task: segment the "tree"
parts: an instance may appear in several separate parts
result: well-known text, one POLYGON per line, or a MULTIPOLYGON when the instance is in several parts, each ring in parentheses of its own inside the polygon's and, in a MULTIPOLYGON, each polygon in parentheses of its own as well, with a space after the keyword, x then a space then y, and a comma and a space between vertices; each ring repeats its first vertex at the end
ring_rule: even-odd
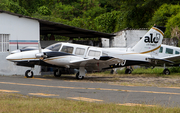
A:
POLYGON ((154 17, 153 15, 152 20, 151 20, 146 24, 149 26, 155 24, 161 26, 165 26, 166 25, 168 20, 172 15, 176 15, 179 11, 180 10, 180 6, 178 5, 174 5, 164 4, 160 7, 159 8, 157 11, 155 11, 154 17))
MULTIPOLYGON (((166 25, 166 29, 165 33, 166 37, 171 38, 169 37, 173 36, 173 32, 172 32, 174 28, 180 28, 180 21, 179 23, 180 17, 180 13, 176 14, 178 15, 172 16, 172 17, 168 19, 168 21, 166 25)), ((178 37, 177 36, 177 38, 178 38, 178 37)))
POLYGON ((155 13, 151 21, 150 21, 146 24, 149 25, 149 26, 155 24, 161 26, 166 26, 165 36, 170 38, 171 37, 171 33, 172 29, 176 27, 176 26, 179 27, 180 27, 179 21, 180 17, 180 12, 179 14, 180 6, 180 5, 163 4, 155 13))
POLYGON ((117 20, 120 19, 118 15, 121 15, 121 12, 119 11, 112 11, 114 12, 109 12, 101 15, 95 18, 93 22, 93 24, 94 22, 96 26, 95 30, 103 32, 111 33, 114 32, 116 27, 114 26, 117 26, 117 20))

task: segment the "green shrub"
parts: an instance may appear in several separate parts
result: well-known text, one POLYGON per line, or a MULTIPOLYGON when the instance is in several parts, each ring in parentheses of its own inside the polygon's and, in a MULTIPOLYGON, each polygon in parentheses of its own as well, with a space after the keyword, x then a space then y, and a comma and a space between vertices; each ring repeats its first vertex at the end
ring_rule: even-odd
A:
POLYGON ((173 73, 180 73, 180 67, 173 67, 169 68, 170 72, 173 73))

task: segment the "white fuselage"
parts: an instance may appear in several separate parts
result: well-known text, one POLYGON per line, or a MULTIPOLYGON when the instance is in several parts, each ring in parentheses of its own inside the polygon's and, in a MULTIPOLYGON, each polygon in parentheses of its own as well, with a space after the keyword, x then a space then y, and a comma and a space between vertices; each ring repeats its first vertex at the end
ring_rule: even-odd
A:
POLYGON ((170 56, 175 55, 176 55, 180 54, 180 48, 178 47, 166 45, 162 44, 160 49, 159 52, 158 57, 161 58, 170 56))
MULTIPOLYGON (((108 56, 117 58, 125 60, 126 61, 122 63, 124 64, 120 64, 121 66, 125 66, 126 63, 130 63, 127 61, 142 62, 149 62, 147 58, 151 56, 147 54, 141 54, 135 53, 131 51, 126 48, 103 48, 88 46, 76 44, 66 43, 58 43, 53 45, 55 46, 58 44, 60 44, 59 48, 57 52, 69 53, 66 55, 59 55, 49 58, 43 60, 44 62, 58 66, 69 68, 70 68, 70 64, 72 60, 73 62, 77 61, 80 61, 84 59, 91 59, 93 58, 98 59, 102 56, 108 56)), ((7 61, 8 60, 15 62, 27 61, 28 62, 34 60, 39 60, 39 58, 37 58, 37 54, 41 54, 39 52, 39 50, 34 50, 30 51, 21 52, 13 54, 12 54, 7 57, 7 61)), ((42 52, 48 52, 53 51, 48 49, 43 49, 42 52)), ((131 65, 133 64, 129 64, 127 65, 131 65)), ((72 66, 75 67, 77 66, 72 66)))

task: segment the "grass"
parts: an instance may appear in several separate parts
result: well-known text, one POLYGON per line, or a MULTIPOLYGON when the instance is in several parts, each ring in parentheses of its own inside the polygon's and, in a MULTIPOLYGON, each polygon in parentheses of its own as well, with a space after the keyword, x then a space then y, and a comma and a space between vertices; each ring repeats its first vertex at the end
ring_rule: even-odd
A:
POLYGON ((180 112, 180 108, 177 107, 171 108, 157 106, 153 107, 148 107, 143 105, 141 106, 127 106, 119 105, 111 103, 110 104, 102 103, 94 103, 79 101, 70 100, 53 98, 42 98, 38 97, 26 96, 18 94, 8 93, 4 93, 0 92, 0 112, 3 113, 9 112, 12 113, 40 113, 45 112, 45 113, 49 112, 56 113, 125 113, 123 112, 132 113, 176 113, 180 112))
POLYGON ((86 79, 82 81, 88 80, 89 81, 100 82, 104 82, 115 85, 132 86, 146 86, 163 87, 180 87, 180 82, 178 82, 180 77, 180 67, 173 67, 169 68, 169 69, 171 73, 170 75, 164 75, 163 72, 164 68, 160 67, 157 67, 153 69, 149 68, 141 68, 133 69, 132 74, 123 74, 125 73, 125 69, 119 70, 118 69, 116 74, 110 74, 110 70, 107 70, 103 72, 87 74, 87 76, 91 77, 93 78, 86 79))
MULTIPOLYGON (((147 76, 165 76, 167 75, 162 74, 164 73, 163 72, 164 68, 160 67, 157 67, 153 69, 151 68, 145 68, 141 67, 143 68, 139 68, 133 69, 133 70, 131 74, 125 74, 125 68, 120 70, 121 69, 118 69, 116 75, 127 75, 127 76, 132 74, 133 75, 137 74, 141 75, 143 74, 147 76)), ((167 76, 176 75, 180 75, 180 67, 172 67, 167 69, 171 70, 170 71, 171 73, 172 74, 168 75, 167 76)), ((90 75, 94 74, 104 76, 110 75, 110 70, 106 70, 106 71, 97 73, 93 73, 90 75)))
MULTIPOLYGON (((140 68, 133 69, 132 74, 153 74, 160 75, 164 75, 163 72, 164 68, 160 67, 152 68, 154 69, 150 68, 142 68, 144 67, 140 68)), ((167 69, 169 69, 170 70, 171 74, 175 75, 174 74, 178 75, 176 74, 180 75, 180 67, 172 67, 167 69)), ((125 69, 121 70, 118 70, 117 73, 120 74, 124 74, 125 73, 125 69)))

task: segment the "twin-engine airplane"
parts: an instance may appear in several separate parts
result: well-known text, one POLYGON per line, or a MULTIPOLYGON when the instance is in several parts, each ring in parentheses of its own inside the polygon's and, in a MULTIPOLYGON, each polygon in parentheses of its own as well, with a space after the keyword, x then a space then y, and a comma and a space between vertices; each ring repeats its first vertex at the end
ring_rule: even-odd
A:
MULTIPOLYGON (((82 45, 69 43, 57 43, 49 46, 44 49, 39 48, 39 50, 27 49, 22 50, 18 52, 14 52, 5 58, 10 61, 15 62, 16 65, 23 66, 33 67, 36 65, 55 67, 57 68, 54 72, 54 76, 59 77, 61 76, 61 72, 60 69, 63 68, 68 68, 79 69, 79 71, 76 75, 77 80, 78 79, 83 79, 85 75, 85 71, 100 71, 103 69, 115 68, 120 67, 135 65, 140 65, 144 64, 153 65, 157 63, 157 62, 168 63, 173 63, 173 62, 163 58, 158 58, 159 49, 161 45, 165 30, 165 27, 155 26, 150 29, 134 47, 130 48, 102 48, 82 45)), ((25 76, 29 78, 34 76, 32 70, 28 70, 25 72, 25 76)), ((168 74, 169 70, 165 68, 163 73, 168 74)), ((126 69, 126 73, 131 73, 131 69, 126 69)))

